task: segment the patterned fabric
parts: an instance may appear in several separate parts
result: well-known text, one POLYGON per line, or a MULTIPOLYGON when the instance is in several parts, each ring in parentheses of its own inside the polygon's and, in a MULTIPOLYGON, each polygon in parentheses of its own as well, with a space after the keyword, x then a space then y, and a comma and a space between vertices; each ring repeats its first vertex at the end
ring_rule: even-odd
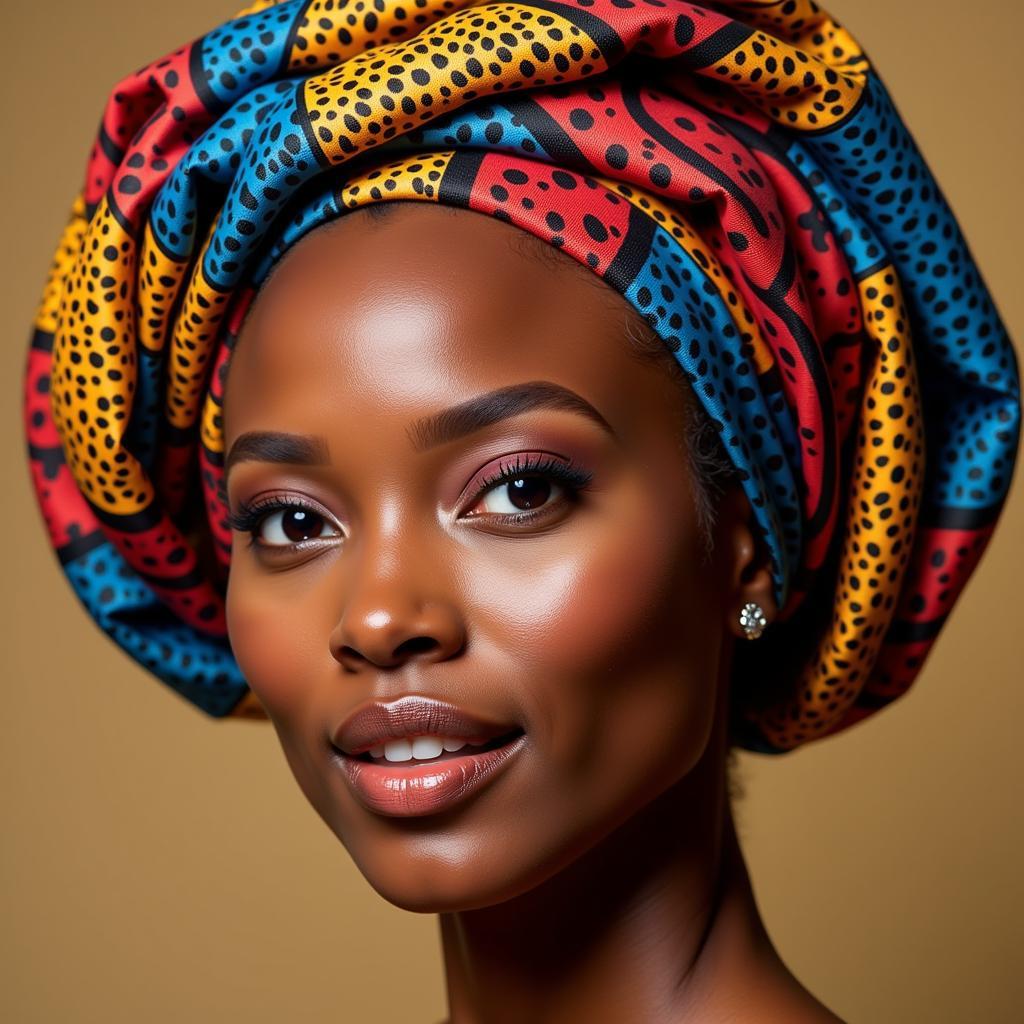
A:
POLYGON ((855 40, 811 0, 688 3, 681 0, 536 0, 481 4, 456 0, 296 0, 255 4, 205 36, 126 77, 113 90, 39 309, 26 374, 25 411, 34 483, 53 545, 80 600, 110 638, 171 688, 213 716, 261 715, 227 643, 224 604, 231 540, 222 482, 221 384, 244 309, 275 259, 313 227, 363 204, 398 199, 451 204, 489 214, 536 235, 593 270, 642 314, 684 367, 740 475, 771 556, 781 620, 741 653, 760 652, 738 706, 742 744, 775 753, 844 728, 906 692, 988 541, 1010 482, 1018 437, 1018 375, 1006 332, 950 210, 879 78, 855 40))

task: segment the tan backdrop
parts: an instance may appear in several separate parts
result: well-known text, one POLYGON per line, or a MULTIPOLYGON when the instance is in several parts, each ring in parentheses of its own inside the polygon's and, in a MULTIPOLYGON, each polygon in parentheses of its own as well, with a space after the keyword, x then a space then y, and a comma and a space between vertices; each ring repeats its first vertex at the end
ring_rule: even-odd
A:
MULTIPOLYGON (((5 4, 2 85, 4 206, 2 459, 12 498, 3 545, 3 669, 6 729, 0 752, 3 808, 0 1017, 11 1022, 371 1021, 431 1024, 445 1009, 437 918, 401 912, 377 896, 298 792, 268 724, 211 721, 150 678, 97 629, 74 597, 45 541, 23 454, 20 386, 31 315, 109 89, 122 75, 211 28, 238 8, 222 0, 146 4, 122 0, 5 4)), ((1017 1022, 1024 999, 1024 907, 1020 735, 1024 696, 1020 666, 1024 486, 1019 479, 995 540, 912 693, 868 724, 783 758, 743 757, 740 827, 762 911, 781 953, 810 988, 851 1022, 1017 1022)), ((829 6, 871 54, 942 184, 1013 336, 1024 334, 1024 291, 1019 280, 1021 141, 1019 54, 1024 18, 1016 0, 834 1, 829 6)))

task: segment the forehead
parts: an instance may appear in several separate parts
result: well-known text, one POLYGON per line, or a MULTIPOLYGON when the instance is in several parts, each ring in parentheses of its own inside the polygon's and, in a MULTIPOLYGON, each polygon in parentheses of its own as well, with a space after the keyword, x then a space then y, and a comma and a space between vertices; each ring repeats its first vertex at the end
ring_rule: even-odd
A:
POLYGON ((401 407, 413 415, 458 402, 491 388, 535 379, 554 380, 613 410, 616 403, 637 401, 640 392, 652 386, 651 371, 629 353, 625 333, 627 302, 588 269, 518 228, 481 213, 406 201, 379 222, 365 214, 341 218, 296 244, 256 298, 232 356, 225 406, 225 429, 230 438, 247 429, 293 429, 344 408, 371 416, 401 407))

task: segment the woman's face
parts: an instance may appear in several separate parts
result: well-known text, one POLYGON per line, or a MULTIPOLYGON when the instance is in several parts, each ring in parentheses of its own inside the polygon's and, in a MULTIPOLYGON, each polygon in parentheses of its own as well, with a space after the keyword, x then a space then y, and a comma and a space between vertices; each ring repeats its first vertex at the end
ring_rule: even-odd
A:
POLYGON ((406 909, 432 912, 490 905, 529 890, 589 849, 695 767, 707 745, 735 595, 733 550, 721 544, 709 560, 695 510, 695 488, 682 445, 683 403, 665 368, 636 358, 623 335, 624 300, 585 268, 565 260, 556 268, 525 250, 521 230, 483 214, 406 202, 381 223, 353 214, 297 244, 255 301, 233 357, 224 415, 230 510, 255 503, 262 518, 252 534, 235 531, 227 604, 229 636, 240 667, 272 720, 292 771, 304 793, 381 896, 406 909), (368 805, 351 782, 335 743, 338 727, 360 705, 409 695, 430 696, 524 733, 499 773, 452 806, 410 813, 368 805), (287 445, 231 450, 250 431, 315 437, 303 463, 287 445), (512 389, 483 421, 461 416, 427 420, 497 389, 512 389), (517 386, 540 383, 541 402, 517 386))

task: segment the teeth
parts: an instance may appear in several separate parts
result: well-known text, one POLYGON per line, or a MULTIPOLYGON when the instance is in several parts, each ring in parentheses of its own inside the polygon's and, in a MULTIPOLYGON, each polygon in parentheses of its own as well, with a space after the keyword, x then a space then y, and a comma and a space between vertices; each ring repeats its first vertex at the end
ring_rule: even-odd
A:
POLYGON ((410 741, 403 739, 386 742, 384 753, 387 760, 398 762, 412 759, 412 749, 410 741))
POLYGON ((412 757, 416 759, 430 759, 438 757, 443 752, 443 741, 434 737, 426 736, 415 738, 412 743, 412 757))
MULTIPOLYGON (((369 752, 373 758, 386 760, 390 762, 402 762, 412 760, 427 760, 439 757, 443 751, 452 752, 460 750, 470 742, 461 738, 438 736, 420 736, 412 739, 398 739, 371 748, 369 752)), ((471 746, 483 746, 484 742, 475 742, 471 746)))

